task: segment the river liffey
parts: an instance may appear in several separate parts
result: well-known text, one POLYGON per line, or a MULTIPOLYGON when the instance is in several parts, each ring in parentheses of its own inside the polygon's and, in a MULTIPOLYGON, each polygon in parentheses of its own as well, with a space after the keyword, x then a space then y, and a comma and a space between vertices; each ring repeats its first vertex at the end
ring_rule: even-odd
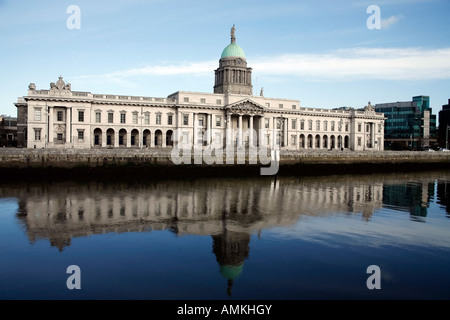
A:
POLYGON ((302 178, 294 177, 220 178, 182 180, 161 180, 147 183, 45 182, 11 183, 0 185, 0 299, 5 300, 28 299, 134 299, 163 300, 213 300, 392 299, 450 299, 450 171, 430 171, 401 174, 347 175, 302 178))

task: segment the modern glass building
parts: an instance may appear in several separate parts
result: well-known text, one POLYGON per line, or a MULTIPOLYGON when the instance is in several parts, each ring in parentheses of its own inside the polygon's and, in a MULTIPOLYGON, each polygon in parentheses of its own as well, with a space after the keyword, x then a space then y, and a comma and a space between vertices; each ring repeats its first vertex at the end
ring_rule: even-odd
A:
POLYGON ((437 135, 436 116, 432 114, 432 110, 430 106, 430 100, 429 96, 414 96, 411 101, 375 104, 375 112, 384 113, 386 119, 384 137, 386 150, 393 149, 420 149, 426 147, 433 146, 436 142, 437 135))
POLYGON ((448 99, 448 104, 444 105, 442 105, 442 109, 439 113, 439 122, 438 135, 439 145, 442 147, 448 148, 450 145, 449 141, 450 139, 450 99, 448 99))

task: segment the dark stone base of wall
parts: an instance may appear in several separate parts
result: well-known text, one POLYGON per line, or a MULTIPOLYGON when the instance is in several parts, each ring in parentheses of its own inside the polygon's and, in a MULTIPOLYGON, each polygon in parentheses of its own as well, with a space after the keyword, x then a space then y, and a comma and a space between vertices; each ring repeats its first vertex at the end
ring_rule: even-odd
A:
MULTIPOLYGON (((90 150, 62 149, 34 149, 0 148, 0 182, 81 180, 86 181, 153 181, 161 179, 191 179, 213 177, 254 177, 261 176, 261 168, 270 166, 259 163, 254 165, 247 159, 245 164, 238 164, 237 158, 229 164, 217 164, 207 165, 205 160, 202 165, 195 164, 194 158, 187 164, 176 165, 172 160, 171 149, 167 148, 157 149, 94 149, 90 150)), ((280 166, 276 176, 291 176, 295 177, 352 174, 364 174, 415 171, 440 170, 450 169, 450 152, 390 152, 386 151, 376 152, 330 151, 305 150, 301 151, 280 151, 280 166)), ((226 163, 226 157, 222 163, 226 163)))
POLYGON ((419 171, 450 170, 450 163, 444 162, 417 163, 411 162, 373 162, 363 162, 359 163, 300 163, 280 165, 278 172, 273 176, 260 176, 261 165, 163 165, 141 164, 108 165, 95 167, 89 166, 80 166, 67 168, 61 167, 40 167, 8 168, 0 167, 1 182, 28 182, 76 181, 97 181, 111 182, 115 181, 140 182, 148 182, 166 179, 187 179, 233 177, 263 177, 268 178, 278 176, 302 177, 309 176, 386 173, 419 171))

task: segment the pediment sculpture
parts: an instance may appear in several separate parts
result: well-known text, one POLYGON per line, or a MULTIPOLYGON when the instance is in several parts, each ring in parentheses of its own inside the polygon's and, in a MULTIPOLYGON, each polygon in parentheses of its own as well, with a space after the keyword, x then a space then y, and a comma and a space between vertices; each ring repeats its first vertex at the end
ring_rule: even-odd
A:
POLYGON ((69 83, 66 84, 64 81, 62 76, 59 76, 59 78, 57 82, 56 83, 52 82, 50 84, 50 91, 51 93, 61 95, 70 94, 71 90, 71 84, 69 83))
POLYGON ((233 113, 242 114, 257 114, 259 115, 264 113, 265 108, 258 104, 250 100, 243 100, 245 101, 240 101, 228 106, 227 109, 233 113))

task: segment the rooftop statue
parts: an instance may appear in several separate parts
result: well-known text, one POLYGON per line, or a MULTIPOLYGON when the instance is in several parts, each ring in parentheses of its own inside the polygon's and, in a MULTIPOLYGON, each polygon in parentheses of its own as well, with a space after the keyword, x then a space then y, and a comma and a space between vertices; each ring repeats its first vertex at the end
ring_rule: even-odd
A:
POLYGON ((234 23, 232 28, 231 29, 231 33, 230 31, 231 37, 231 41, 234 42, 236 41, 235 34, 235 26, 234 23))
POLYGON ((374 107, 372 106, 370 101, 369 101, 367 106, 365 107, 365 111, 374 111, 374 107))

